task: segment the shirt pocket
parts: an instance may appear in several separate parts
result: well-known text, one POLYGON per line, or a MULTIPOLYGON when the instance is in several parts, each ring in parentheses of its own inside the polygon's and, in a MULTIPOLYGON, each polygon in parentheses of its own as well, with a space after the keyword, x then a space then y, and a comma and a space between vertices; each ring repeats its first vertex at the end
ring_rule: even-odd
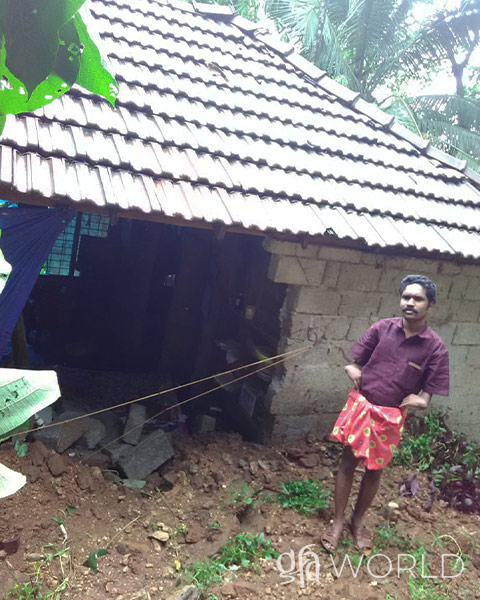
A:
POLYGON ((413 361, 407 359, 402 370, 401 377, 399 382, 403 389, 408 393, 418 393, 420 390, 423 383, 424 375, 424 367, 413 361))

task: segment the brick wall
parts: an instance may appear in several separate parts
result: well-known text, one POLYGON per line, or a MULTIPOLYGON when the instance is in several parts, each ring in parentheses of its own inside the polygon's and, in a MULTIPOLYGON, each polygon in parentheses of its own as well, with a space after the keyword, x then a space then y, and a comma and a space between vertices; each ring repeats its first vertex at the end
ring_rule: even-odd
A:
POLYGON ((304 247, 294 243, 265 240, 264 247, 271 255, 269 276, 273 281, 289 284, 280 317, 281 329, 280 351, 286 351, 314 343, 314 348, 307 353, 286 362, 274 378, 268 394, 268 405, 273 418, 273 439, 298 439, 313 430, 321 434, 328 432, 344 402, 349 389, 349 382, 342 367, 350 361, 349 350, 352 344, 377 319, 399 316, 398 286, 402 278, 409 273, 424 274, 436 282, 438 289, 438 303, 432 311, 429 323, 441 336, 449 348, 451 365, 451 392, 449 398, 433 397, 432 407, 448 409, 451 426, 480 441, 480 409, 476 393, 480 388, 480 266, 459 264, 452 262, 382 255, 353 250, 321 246, 304 247))

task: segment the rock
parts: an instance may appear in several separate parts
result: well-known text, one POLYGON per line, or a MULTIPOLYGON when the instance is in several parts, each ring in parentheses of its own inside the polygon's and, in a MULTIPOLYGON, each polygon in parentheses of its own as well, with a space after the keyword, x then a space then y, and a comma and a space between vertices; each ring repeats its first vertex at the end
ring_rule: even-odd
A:
POLYGON ((35 421, 36 425, 40 427, 40 426, 47 425, 51 424, 53 420, 53 406, 48 406, 40 411, 34 415, 35 417, 35 421))
POLYGON ((316 473, 316 478, 320 480, 324 480, 330 478, 331 476, 331 470, 327 467, 320 467, 316 473))
POLYGON ((121 555, 126 555, 129 553, 129 549, 128 548, 125 544, 121 543, 116 546, 116 548, 117 552, 121 555))
POLYGON ((29 483, 35 483, 41 476, 41 472, 39 467, 34 465, 30 466, 26 469, 25 474, 29 483))
POLYGON ((126 422, 122 439, 126 443, 132 445, 137 445, 141 438, 144 423, 146 419, 146 407, 140 403, 131 404, 128 417, 126 422))
POLYGON ((211 432, 215 431, 216 425, 216 418, 205 414, 200 414, 195 417, 193 421, 192 427, 193 433, 204 433, 211 432))
POLYGON ((185 537, 185 541, 190 544, 197 543, 201 538, 203 533, 201 527, 197 523, 193 523, 188 526, 187 532, 185 537))
POLYGON ((66 468, 65 460, 58 454, 52 454, 47 461, 47 465, 51 473, 55 477, 59 476, 66 471, 67 467, 66 468))
POLYGON ((87 429, 83 437, 89 450, 93 449, 103 441, 106 435, 106 429, 104 425, 100 420, 90 417, 83 420, 87 422, 87 429))
POLYGON ((165 543, 169 540, 169 536, 168 532, 162 531, 158 531, 158 530, 149 534, 148 538, 149 537, 163 543, 165 543))
POLYGON ((198 473, 198 467, 196 464, 192 463, 188 465, 188 472, 192 475, 194 475, 198 473))
POLYGON ((83 490, 89 490, 92 486, 93 482, 92 477, 89 471, 80 471, 77 475, 76 480, 77 478, 77 483, 80 489, 83 490))
POLYGON ((146 482, 150 485, 155 488, 160 488, 160 486, 162 482, 162 478, 157 471, 155 471, 147 476, 146 478, 146 482))
POLYGON ((257 461, 260 468, 265 471, 269 469, 269 467, 267 463, 262 460, 259 460, 257 461))
POLYGON ((144 437, 137 446, 129 447, 128 451, 124 452, 118 461, 118 464, 125 474, 127 478, 134 479, 144 479, 173 456, 174 452, 168 437, 162 429, 159 429, 144 437))
POLYGON ((239 459, 238 463, 238 467, 243 468, 247 467, 247 462, 243 459, 239 459))
POLYGON ((313 468, 319 465, 320 461, 318 455, 314 454, 308 454, 310 455, 302 456, 299 460, 300 465, 306 468, 313 468))
POLYGON ((168 597, 168 600, 200 600, 202 591, 197 587, 193 585, 189 585, 184 587, 179 591, 168 597))
POLYGON ((47 460, 49 456, 49 452, 46 446, 40 441, 36 439, 29 447, 28 452, 28 456, 32 461, 33 465, 38 467, 43 465, 43 463, 47 460))
POLYGON ((388 508, 392 510, 399 509, 400 507, 398 503, 392 501, 388 503, 388 508))
POLYGON ((237 593, 233 584, 233 583, 228 582, 223 585, 221 589, 222 595, 222 597, 236 597, 237 593))
POLYGON ((259 590, 258 586, 252 583, 246 582, 235 582, 234 586, 237 594, 241 596, 248 594, 259 595, 259 590))
POLYGON ((91 475, 94 480, 103 481, 104 478, 103 477, 102 470, 97 466, 93 466, 90 471, 91 475))
POLYGON ((58 437, 55 445, 57 452, 61 453, 68 449, 86 433, 88 426, 86 419, 78 418, 86 414, 82 411, 69 410, 60 414, 54 421, 54 423, 59 423, 73 419, 77 419, 73 421, 51 428, 54 430, 58 430, 58 437))
POLYGON ((250 473, 254 476, 258 473, 258 463, 255 461, 250 461, 249 466, 250 473))

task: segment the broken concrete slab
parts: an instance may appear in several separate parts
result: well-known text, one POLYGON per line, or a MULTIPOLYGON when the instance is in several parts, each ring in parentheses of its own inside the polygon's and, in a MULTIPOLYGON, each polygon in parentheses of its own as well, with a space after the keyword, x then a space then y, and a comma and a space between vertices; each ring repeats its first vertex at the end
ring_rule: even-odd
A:
POLYGON ((141 438, 143 426, 146 419, 146 406, 137 403, 132 405, 131 404, 122 439, 126 444, 137 445, 141 438))
POLYGON ((118 465, 125 474, 127 478, 144 480, 144 479, 173 456, 174 452, 168 436, 163 430, 160 429, 145 436, 137 446, 129 446, 125 445, 126 451, 122 452, 117 462, 118 465))
POLYGON ((202 433, 211 432, 215 431, 216 425, 216 418, 209 415, 203 414, 199 414, 194 419, 192 428, 194 433, 202 433))
POLYGON ((106 435, 106 429, 103 423, 99 420, 95 418, 89 417, 82 420, 87 422, 88 427, 86 432, 83 437, 89 450, 93 449, 95 447, 103 441, 106 435))

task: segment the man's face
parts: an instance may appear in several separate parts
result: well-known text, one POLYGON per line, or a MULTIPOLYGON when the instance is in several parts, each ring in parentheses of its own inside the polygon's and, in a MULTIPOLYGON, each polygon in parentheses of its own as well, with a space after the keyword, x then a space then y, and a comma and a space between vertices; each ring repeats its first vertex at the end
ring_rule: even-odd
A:
POLYGON ((402 316, 408 321, 412 322, 421 320, 426 318, 428 309, 434 303, 429 303, 427 298, 426 291, 420 284, 411 284, 406 287, 401 296, 400 303, 400 307, 402 312, 402 316))

